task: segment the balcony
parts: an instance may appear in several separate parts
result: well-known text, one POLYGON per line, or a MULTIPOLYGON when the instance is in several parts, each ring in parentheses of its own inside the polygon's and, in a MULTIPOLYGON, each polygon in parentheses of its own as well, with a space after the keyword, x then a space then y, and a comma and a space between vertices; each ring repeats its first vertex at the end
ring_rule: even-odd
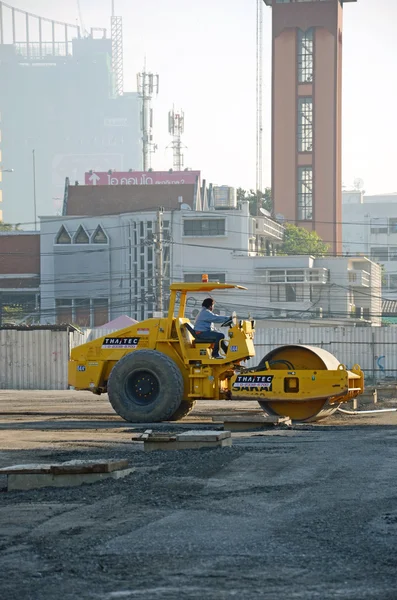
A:
POLYGON ((327 268, 318 268, 316 269, 276 269, 260 270, 255 274, 255 278, 262 283, 276 284, 285 283, 298 283, 319 284, 323 285, 328 283, 329 277, 327 268))
POLYGON ((349 285, 360 287, 370 287, 370 273, 363 270, 348 270, 348 277, 349 285))

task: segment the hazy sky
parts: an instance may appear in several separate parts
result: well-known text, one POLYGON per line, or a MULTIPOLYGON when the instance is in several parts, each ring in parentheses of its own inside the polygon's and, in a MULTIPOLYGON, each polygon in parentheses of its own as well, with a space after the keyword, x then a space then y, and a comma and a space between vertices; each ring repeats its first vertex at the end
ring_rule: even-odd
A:
MULTIPOLYGON (((165 149, 170 142, 167 129, 167 114, 173 104, 185 111, 185 165, 202 171, 207 181, 250 188, 255 185, 255 22, 256 0, 199 0, 195 2, 184 0, 116 0, 116 14, 123 16, 125 91, 135 91, 136 73, 142 69, 145 54, 148 69, 160 74, 160 93, 154 105, 155 137, 159 149, 153 160, 153 167, 162 169, 172 167, 172 152, 165 149)), ((397 38, 395 31, 397 20, 397 0, 358 0, 358 3, 346 3, 344 11, 343 166, 343 183, 350 188, 355 178, 362 178, 367 193, 397 192, 396 146, 397 136, 396 100, 397 96, 397 38)), ((270 137, 271 9, 264 5, 264 185, 270 185, 270 137)), ((48 17, 75 23, 78 17, 77 0, 7 0, 12 6, 48 17)), ((110 27, 111 0, 80 0, 85 26, 110 27)))

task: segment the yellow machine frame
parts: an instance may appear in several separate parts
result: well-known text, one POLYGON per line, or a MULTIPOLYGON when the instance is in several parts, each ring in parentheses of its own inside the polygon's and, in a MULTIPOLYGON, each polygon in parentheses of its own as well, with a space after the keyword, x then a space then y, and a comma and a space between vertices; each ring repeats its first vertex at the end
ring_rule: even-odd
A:
POLYGON ((236 318, 229 330, 229 345, 226 357, 221 360, 211 359, 211 344, 196 342, 184 324, 190 322, 185 316, 187 294, 246 288, 233 284, 211 282, 207 283, 177 283, 170 286, 170 300, 168 316, 164 318, 151 318, 74 348, 69 363, 69 385, 75 389, 92 391, 97 394, 105 393, 110 373, 117 362, 127 354, 144 349, 155 350, 171 358, 180 369, 184 382, 184 398, 193 401, 197 399, 214 399, 258 400, 269 413, 287 414, 298 420, 307 420, 319 414, 324 408, 325 403, 332 406, 350 400, 364 391, 364 376, 358 364, 349 371, 327 352, 307 346, 288 346, 281 349, 281 360, 270 361, 264 360, 257 369, 245 369, 241 363, 255 356, 254 341, 254 322, 246 320, 238 322, 236 318), (303 354, 307 359, 302 363, 303 354))

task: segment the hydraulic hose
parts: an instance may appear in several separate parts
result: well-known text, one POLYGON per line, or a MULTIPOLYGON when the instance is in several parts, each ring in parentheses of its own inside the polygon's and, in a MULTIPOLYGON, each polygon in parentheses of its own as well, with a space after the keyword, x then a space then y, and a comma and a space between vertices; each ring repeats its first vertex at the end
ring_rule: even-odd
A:
POLYGON ((337 410, 342 413, 344 414, 353 415, 370 414, 374 414, 388 412, 397 412, 397 408, 384 409, 364 410, 360 411, 354 410, 349 410, 341 409, 340 406, 337 410))

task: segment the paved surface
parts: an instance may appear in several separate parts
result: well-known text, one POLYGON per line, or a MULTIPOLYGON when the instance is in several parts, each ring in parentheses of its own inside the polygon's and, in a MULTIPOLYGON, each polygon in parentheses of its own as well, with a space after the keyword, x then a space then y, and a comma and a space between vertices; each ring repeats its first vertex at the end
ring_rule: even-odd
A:
MULTIPOLYGON (((52 600, 173 599, 220 599, 229 598, 394 600, 397 595, 396 545, 397 539, 397 495, 396 482, 397 446, 397 413, 354 418, 338 415, 320 425, 270 430, 264 434, 233 434, 233 448, 144 453, 140 442, 131 442, 131 432, 138 430, 114 415, 105 398, 74 392, 0 392, 0 467, 25 462, 45 462, 77 459, 127 458, 136 471, 125 479, 70 488, 0 493, 0 595, 8 600, 52 600)), ((233 403, 201 403, 190 421, 210 426, 209 415, 229 411, 233 403)))

